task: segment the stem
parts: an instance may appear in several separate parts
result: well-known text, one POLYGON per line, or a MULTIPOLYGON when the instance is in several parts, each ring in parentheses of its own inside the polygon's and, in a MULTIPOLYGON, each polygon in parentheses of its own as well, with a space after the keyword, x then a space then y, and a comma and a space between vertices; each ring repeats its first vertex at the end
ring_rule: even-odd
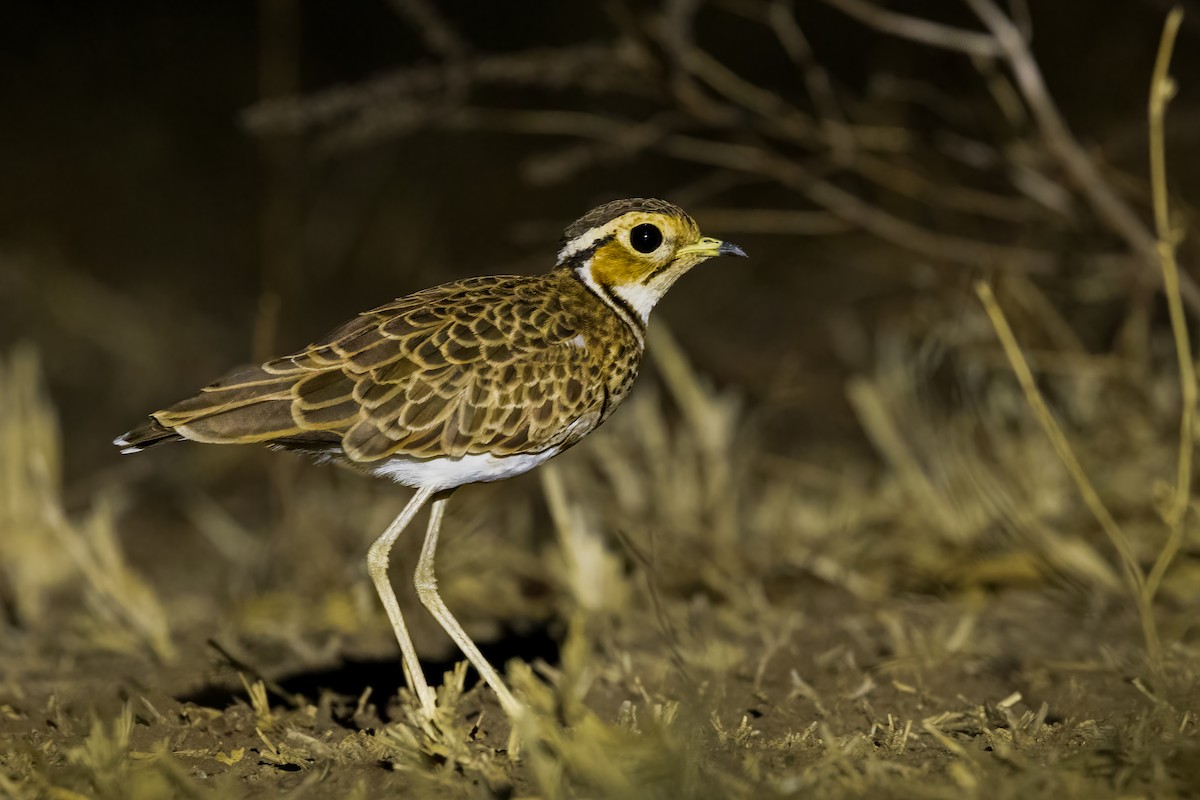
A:
POLYGON ((1118 553, 1129 589, 1136 606, 1146 646, 1152 662, 1158 663, 1161 646, 1146 587, 1145 577, 1130 546, 1129 539, 1106 507, 1081 465, 1064 433, 1048 407, 1036 383, 1034 376, 1006 319, 996 300, 990 284, 980 280, 974 287, 991 321, 1014 373, 1036 418, 1088 507, 1118 553))
POLYGON ((1143 590, 1148 603, 1152 601, 1170 564, 1183 542, 1192 480, 1197 389, 1196 377, 1186 319, 1180 289, 1180 276, 1170 222, 1164 136, 1164 119, 1166 108, 1175 91, 1175 84, 1168 72, 1177 34, 1183 15, 1182 10, 1176 6, 1166 19, 1154 68, 1149 97, 1150 163, 1155 224, 1157 236, 1156 249, 1163 275, 1163 281, 1177 354, 1181 389, 1180 443, 1174 496, 1165 518, 1169 531, 1168 538, 1153 565, 1143 590))

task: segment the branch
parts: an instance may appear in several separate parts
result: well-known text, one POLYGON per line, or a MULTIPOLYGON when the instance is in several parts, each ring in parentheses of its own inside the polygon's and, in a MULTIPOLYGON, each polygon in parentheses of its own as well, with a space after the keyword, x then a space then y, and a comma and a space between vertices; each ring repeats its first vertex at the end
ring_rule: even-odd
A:
POLYGON ((935 233, 891 214, 833 183, 816 177, 794 161, 752 146, 719 142, 678 134, 666 137, 656 149, 679 159, 758 174, 799 191, 816 205, 880 238, 933 259, 957 263, 977 268, 983 265, 1019 265, 1028 271, 1048 271, 1055 262, 1051 254, 1035 250, 991 244, 956 236, 935 233))
POLYGON ((934 22, 884 9, 866 0, 822 0, 826 3, 870 27, 882 32, 915 42, 943 49, 966 53, 976 57, 993 58, 1001 55, 1001 46, 991 36, 934 22))
MULTIPOLYGON (((1157 239, 1134 212, 1112 189, 1092 160, 1073 136, 1049 94, 1039 68, 1020 31, 991 0, 964 0, 992 33, 1013 73, 1023 96, 1038 123, 1048 147, 1073 179, 1097 215, 1126 241, 1129 247, 1149 264, 1158 265, 1157 239)), ((1180 290, 1192 309, 1200 310, 1200 288, 1187 274, 1180 275, 1180 290)))
POLYGON ((389 0, 389 4, 397 14, 403 17, 419 31, 427 46, 431 51, 451 61, 464 59, 469 50, 466 43, 436 9, 424 0, 389 0))

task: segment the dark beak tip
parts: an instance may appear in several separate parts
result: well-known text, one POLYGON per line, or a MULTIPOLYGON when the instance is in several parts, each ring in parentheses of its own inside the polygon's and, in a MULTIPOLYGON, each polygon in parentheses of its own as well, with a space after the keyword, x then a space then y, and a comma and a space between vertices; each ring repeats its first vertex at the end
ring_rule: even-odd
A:
POLYGON ((738 245, 728 242, 723 242, 718 249, 718 255, 725 256, 733 256, 745 258, 748 257, 747 253, 738 245))

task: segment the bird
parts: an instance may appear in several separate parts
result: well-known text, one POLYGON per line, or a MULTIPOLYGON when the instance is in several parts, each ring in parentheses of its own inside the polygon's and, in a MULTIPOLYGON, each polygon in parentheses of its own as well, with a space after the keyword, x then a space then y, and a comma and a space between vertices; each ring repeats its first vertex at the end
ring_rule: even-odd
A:
POLYGON ((656 198, 615 199, 591 210, 565 229, 555 266, 543 274, 471 277, 421 290, 357 315, 300 351, 262 363, 238 367, 190 397, 151 414, 146 422, 113 440, 125 455, 179 440, 216 444, 261 444, 351 466, 416 490, 401 512, 367 550, 367 568, 400 646, 405 682, 425 713, 434 714, 436 696, 426 681, 388 574, 391 547, 424 506, 430 505, 429 521, 413 579, 420 602, 453 640, 511 717, 521 712, 521 704, 449 610, 438 593, 434 562, 444 510, 453 491, 467 484, 496 481, 527 472, 574 445, 603 423, 629 394, 643 357, 650 311, 683 274, 714 256, 747 256, 740 246, 702 235, 696 222, 678 206, 656 198))

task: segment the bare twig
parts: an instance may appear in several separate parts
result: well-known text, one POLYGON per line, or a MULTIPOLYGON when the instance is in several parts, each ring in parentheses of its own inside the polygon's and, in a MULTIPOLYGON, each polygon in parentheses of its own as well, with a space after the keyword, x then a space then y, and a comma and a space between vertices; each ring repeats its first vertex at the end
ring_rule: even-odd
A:
POLYGON ((807 40, 795 19, 792 0, 770 0, 766 19, 780 44, 793 62, 803 71, 808 92, 822 119, 832 124, 844 126, 849 124, 844 111, 833 87, 833 83, 824 67, 816 60, 807 40))
POLYGON ((945 208, 977 215, 984 218, 1010 222, 1028 222, 1045 214, 1045 210, 1034 205, 1023 198, 954 184, 948 185, 928 176, 918 169, 874 154, 864 152, 858 154, 854 162, 848 166, 851 171, 901 196, 916 199, 928 206, 945 208))
POLYGON ((1138 252, 1154 253, 1154 239, 1143 223, 1102 177, 1095 164, 1075 139, 1049 93, 1040 70, 1019 29, 991 0, 964 0, 990 30, 1014 74, 1022 94, 1034 115, 1050 149, 1060 160, 1100 216, 1138 252))
POLYGON ((464 58, 469 50, 468 45, 438 11, 435 7, 425 0, 388 0, 391 7, 417 29, 431 51, 450 60, 458 60, 464 58))
MULTIPOLYGON (((951 120, 958 145, 953 154, 904 126, 853 123, 824 70, 817 64, 787 0, 720 0, 720 8, 758 22, 806 76, 813 111, 784 91, 746 78, 704 50, 694 35, 694 20, 706 9, 703 0, 665 0, 655 16, 641 17, 623 2, 609 4, 620 32, 607 44, 463 56, 452 71, 446 65, 410 68, 356 86, 260 105, 247 119, 259 131, 310 129, 327 152, 359 147, 426 127, 503 130, 569 139, 563 149, 531 159, 524 174, 536 182, 562 181, 599 164, 657 154, 792 189, 822 212, 929 259, 977 268, 1004 265, 1040 272, 1054 266, 1055 254, 1041 249, 994 244, 959 235, 960 220, 1029 222, 1042 219, 1039 206, 1070 216, 1074 191, 1082 195, 1093 212, 1143 258, 1156 258, 1153 236, 1071 134, 1049 95, 1028 47, 1027 33, 988 0, 965 0, 986 23, 989 33, 969 31, 886 10, 871 0, 824 0, 847 14, 889 34, 971 55, 977 63, 1002 61, 1013 74, 1016 88, 998 71, 989 86, 1012 96, 1014 109, 1029 108, 1041 131, 1041 139, 1002 146, 957 130, 973 124, 968 113, 951 120), (471 88, 503 87, 595 93, 632 120, 541 105, 501 110, 456 101, 452 85, 458 75, 471 88), (943 233, 888 210, 887 200, 897 195, 951 210, 956 219, 943 233), (963 168, 985 176, 1006 173, 1015 191, 1007 196, 957 178, 963 168), (924 159, 957 158, 954 181, 945 187, 923 177, 924 159), (1059 164, 1077 188, 1069 192, 1038 169, 1043 162, 1059 164)), ((449 57, 464 50, 424 0, 393 0, 421 28, 432 49, 449 57)), ((1200 290, 1186 274, 1180 274, 1180 292, 1188 304, 1200 309, 1200 290)))
POLYGON ((706 53, 697 50, 688 61, 692 72, 714 90, 736 106, 756 114, 773 129, 780 131, 794 140, 811 145, 829 145, 833 143, 827 139, 827 132, 820 129, 809 115, 804 113, 777 94, 761 88, 739 76, 719 61, 706 53))
MULTIPOLYGON (((930 231, 872 205, 850 191, 810 173, 799 163, 756 145, 735 144, 671 132, 666 127, 647 128, 586 112, 525 111, 504 111, 477 109, 463 110, 446 121, 456 128, 503 130, 544 135, 574 136, 605 143, 635 142, 642 147, 682 160, 760 176, 793 188, 817 205, 845 222, 865 230, 881 238, 932 259, 976 268, 987 265, 1012 267, 1035 272, 1050 270, 1054 260, 1051 254, 1034 249, 985 243, 972 239, 930 231)), ((630 155, 638 149, 633 143, 626 146, 630 155)))
POLYGON ((823 0, 828 4, 868 26, 885 33, 919 43, 982 57, 999 57, 1003 46, 991 36, 942 24, 885 9, 865 0, 823 0))
POLYGON ((853 162, 858 143, 841 102, 838 98, 828 71, 818 62, 803 32, 795 19, 793 0, 770 0, 766 4, 752 0, 725 0, 723 5, 734 12, 768 26, 783 50, 792 62, 803 74, 807 91, 815 109, 833 161, 839 164, 848 164, 853 162))
POLYGON ((814 176, 798 163, 753 146, 725 143, 676 134, 665 138, 659 147, 661 151, 680 159, 762 174, 800 192, 817 205, 883 239, 936 260, 978 267, 985 265, 1001 265, 1036 271, 1049 270, 1053 260, 1050 254, 1036 250, 990 244, 952 235, 935 233, 891 214, 831 182, 814 176))
POLYGON ((432 3, 425 0, 388 0, 391 7, 417 29, 428 49, 442 59, 445 73, 445 95, 440 102, 443 110, 455 107, 465 99, 471 83, 468 58, 470 48, 432 3))
POLYGON ((689 57, 701 50, 696 45, 694 38, 694 20, 704 0, 664 0, 664 33, 663 38, 668 50, 679 65, 687 69, 689 57))
MULTIPOLYGON (((1034 116, 1048 147, 1077 185, 1097 215, 1127 242, 1129 247, 1150 263, 1158 263, 1158 251, 1155 237, 1124 200, 1117 194, 1103 177, 1094 162, 1074 137, 1047 90, 1040 70, 1021 31, 992 0, 964 0, 992 33, 1016 79, 1022 95, 1034 116)), ((1180 275, 1180 292, 1194 309, 1200 309, 1200 287, 1186 275, 1180 275)))
MULTIPOLYGON (((314 93, 308 96, 273 99, 256 104, 243 117, 244 123, 254 132, 265 135, 285 133, 325 126, 334 126, 367 110, 399 102, 416 105, 419 100, 444 91, 447 83, 446 69, 439 65, 400 69, 360 83, 314 93)), ((619 92, 637 96, 645 95, 645 86, 635 80, 636 73, 606 45, 538 49, 512 54, 479 56, 468 61, 465 68, 470 82, 482 85, 541 87, 552 89, 574 87, 589 90, 619 92)))

